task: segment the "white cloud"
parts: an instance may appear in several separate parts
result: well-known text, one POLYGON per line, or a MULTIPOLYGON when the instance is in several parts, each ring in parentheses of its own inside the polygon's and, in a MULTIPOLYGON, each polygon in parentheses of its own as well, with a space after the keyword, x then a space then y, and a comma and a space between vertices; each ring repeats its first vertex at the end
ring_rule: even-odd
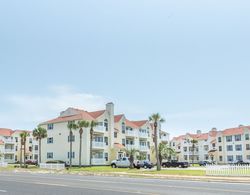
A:
POLYGON ((63 110, 69 107, 74 107, 92 111, 93 110, 104 109, 106 102, 107 104, 108 99, 100 96, 87 93, 79 92, 75 90, 68 86, 53 86, 46 91, 48 92, 44 95, 22 94, 8 95, 1 98, 5 104, 6 109, 0 111, 0 127, 7 127, 15 129, 33 128, 42 121, 50 119, 56 117, 63 110))

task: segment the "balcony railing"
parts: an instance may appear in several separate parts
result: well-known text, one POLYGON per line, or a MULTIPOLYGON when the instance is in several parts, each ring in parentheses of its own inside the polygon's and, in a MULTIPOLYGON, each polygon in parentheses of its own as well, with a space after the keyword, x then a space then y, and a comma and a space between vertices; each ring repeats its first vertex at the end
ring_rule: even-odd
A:
POLYGON ((148 138, 148 134, 146 133, 139 132, 139 137, 142 138, 148 138))
POLYGON ((4 153, 15 153, 15 149, 6 149, 5 148, 4 153))
POLYGON ((168 141, 168 137, 166 136, 162 136, 161 139, 163 141, 168 141))
POLYGON ((135 137, 136 137, 136 132, 134 131, 127 130, 126 132, 126 136, 135 137))
POLYGON ((95 133, 96 132, 104 133, 106 128, 105 126, 97 126, 93 128, 95 133))
POLYGON ((148 151, 149 150, 147 146, 142 146, 141 144, 139 148, 141 152, 142 151, 148 151))
POLYGON ((92 147, 95 148, 103 148, 104 146, 104 142, 99 142, 93 141, 92 143, 92 147))
POLYGON ((133 144, 126 144, 126 146, 125 147, 129 150, 134 149, 138 149, 135 144, 131 145, 133 144))
POLYGON ((106 160, 103 158, 92 158, 92 164, 95 165, 102 165, 106 164, 106 160))
POLYGON ((14 141, 16 140, 12 139, 6 138, 8 139, 4 139, 5 144, 14 144, 16 142, 14 141))

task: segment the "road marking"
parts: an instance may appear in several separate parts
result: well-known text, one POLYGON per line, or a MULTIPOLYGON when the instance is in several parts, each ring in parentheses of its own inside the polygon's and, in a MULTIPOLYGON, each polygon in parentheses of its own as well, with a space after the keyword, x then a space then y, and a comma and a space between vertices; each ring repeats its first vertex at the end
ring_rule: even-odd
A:
POLYGON ((69 185, 60 184, 46 183, 39 182, 35 182, 32 184, 43 185, 55 186, 66 187, 69 185))
POLYGON ((0 193, 6 193, 8 191, 4 190, 0 190, 0 193))

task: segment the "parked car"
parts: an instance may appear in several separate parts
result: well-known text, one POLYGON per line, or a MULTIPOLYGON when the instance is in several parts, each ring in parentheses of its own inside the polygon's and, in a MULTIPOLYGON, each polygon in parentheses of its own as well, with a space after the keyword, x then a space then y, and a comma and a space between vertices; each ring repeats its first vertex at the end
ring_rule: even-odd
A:
MULTIPOLYGON (((118 168, 116 167, 123 168, 129 168, 130 166, 130 164, 129 157, 123 157, 123 158, 115 160, 114 159, 111 163, 111 167, 114 168, 118 168)), ((133 165, 134 167, 139 169, 141 167, 137 166, 137 163, 133 163, 133 165)))
POLYGON ((213 161, 200 161, 199 164, 201 166, 212 165, 216 163, 213 161))
POLYGON ((241 160, 237 160, 232 163, 234 165, 250 165, 250 162, 245 162, 241 160))
POLYGON ((60 160, 53 160, 45 162, 48 164, 65 164, 65 167, 69 167, 69 164, 67 162, 60 160))
POLYGON ((162 167, 166 168, 167 166, 167 168, 174 167, 185 168, 189 167, 189 163, 187 162, 181 162, 175 161, 172 161, 168 162, 164 162, 162 163, 162 167))
POLYGON ((38 161, 36 160, 27 160, 24 162, 28 165, 36 165, 37 166, 38 165, 38 161))
POLYGON ((154 167, 154 164, 148 160, 140 160, 142 161, 137 161, 136 166, 142 168, 146 169, 150 169, 154 167))

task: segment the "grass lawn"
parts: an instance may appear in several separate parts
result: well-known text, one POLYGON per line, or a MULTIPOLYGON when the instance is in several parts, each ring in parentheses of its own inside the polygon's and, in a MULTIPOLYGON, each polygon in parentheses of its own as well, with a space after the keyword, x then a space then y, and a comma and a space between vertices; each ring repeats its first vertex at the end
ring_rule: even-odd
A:
POLYGON ((112 168, 108 166, 100 166, 96 167, 92 167, 80 168, 74 167, 69 170, 69 172, 87 172, 92 173, 90 172, 97 173, 127 173, 135 175, 137 174, 156 175, 154 174, 167 175, 178 175, 197 176, 204 176, 205 174, 205 170, 196 170, 178 169, 174 170, 176 169, 167 170, 165 169, 160 171, 152 170, 147 170, 143 169, 137 170, 139 169, 118 168, 112 168))

